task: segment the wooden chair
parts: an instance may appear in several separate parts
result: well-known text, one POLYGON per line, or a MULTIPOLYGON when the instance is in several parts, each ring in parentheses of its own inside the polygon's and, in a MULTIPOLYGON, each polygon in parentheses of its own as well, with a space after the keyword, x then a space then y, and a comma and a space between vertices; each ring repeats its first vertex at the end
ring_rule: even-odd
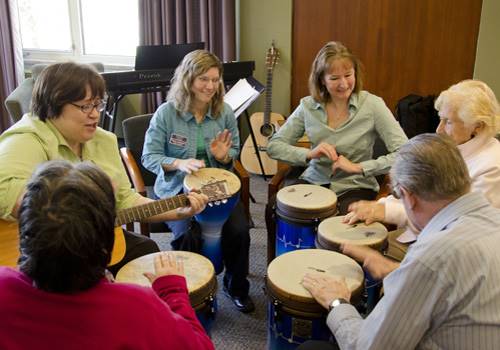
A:
MULTIPOLYGON (((134 188, 139 193, 150 198, 154 198, 154 192, 153 188, 156 177, 157 176, 143 167, 140 161, 142 154, 145 135, 153 114, 143 114, 145 115, 134 116, 123 121, 123 129, 125 144, 120 150, 121 157, 134 188)), ((248 217, 250 220, 249 199, 249 175, 238 160, 234 160, 234 171, 240 180, 241 184, 240 197, 248 217)), ((168 229, 162 223, 160 227, 156 224, 140 223, 140 232, 148 236, 150 232, 164 232, 168 229)))

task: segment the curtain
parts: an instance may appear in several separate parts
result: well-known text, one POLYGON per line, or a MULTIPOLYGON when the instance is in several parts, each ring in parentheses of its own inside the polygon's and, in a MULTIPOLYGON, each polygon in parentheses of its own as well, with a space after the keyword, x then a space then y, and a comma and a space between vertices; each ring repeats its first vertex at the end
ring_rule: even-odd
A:
MULTIPOLYGON (((231 61, 235 59, 236 52, 235 33, 235 0, 139 0, 140 45, 163 45, 199 42, 205 42, 205 48, 215 54, 223 61, 231 61)), ((152 113, 163 101, 163 94, 147 94, 143 100, 143 108, 145 113, 152 113)))
POLYGON ((23 78, 23 69, 22 46, 20 39, 19 30, 16 13, 17 13, 17 3, 13 0, 0 0, 0 100, 1 104, 0 109, 0 133, 9 127, 12 123, 4 104, 4 102, 8 95, 19 85, 23 78))

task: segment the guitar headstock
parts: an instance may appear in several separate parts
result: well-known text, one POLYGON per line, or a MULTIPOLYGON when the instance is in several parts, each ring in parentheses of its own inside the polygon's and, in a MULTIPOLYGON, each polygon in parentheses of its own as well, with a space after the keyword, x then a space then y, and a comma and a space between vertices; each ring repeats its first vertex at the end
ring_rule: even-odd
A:
POLYGON ((220 201, 231 197, 227 183, 228 182, 224 180, 220 180, 203 185, 200 191, 208 197, 209 202, 220 201))
POLYGON ((274 45, 274 41, 273 41, 270 47, 267 51, 266 58, 266 66, 268 70, 272 70, 275 66, 276 65, 280 55, 279 52, 274 45))

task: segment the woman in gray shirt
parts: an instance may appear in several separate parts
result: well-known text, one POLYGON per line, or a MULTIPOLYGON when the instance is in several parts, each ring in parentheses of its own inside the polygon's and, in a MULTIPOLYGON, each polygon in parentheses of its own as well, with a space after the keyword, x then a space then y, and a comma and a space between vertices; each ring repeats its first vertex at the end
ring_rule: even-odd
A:
POLYGON ((344 46, 338 42, 328 42, 318 53, 313 63, 309 81, 310 96, 303 98, 299 105, 271 140, 267 149, 269 156, 296 166, 307 166, 298 181, 327 186, 337 194, 340 215, 346 215, 349 204, 362 199, 373 200, 380 188, 374 176, 388 173, 394 160, 395 152, 407 141, 407 137, 382 99, 362 89, 361 62, 344 46), (389 153, 373 160, 373 147, 377 138, 382 139, 389 153), (294 146, 305 133, 312 144, 311 149, 294 146))

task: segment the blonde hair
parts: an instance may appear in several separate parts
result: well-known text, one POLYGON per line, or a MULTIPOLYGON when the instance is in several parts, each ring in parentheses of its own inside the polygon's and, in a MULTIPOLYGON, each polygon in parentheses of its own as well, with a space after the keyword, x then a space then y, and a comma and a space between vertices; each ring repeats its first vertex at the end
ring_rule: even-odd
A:
POLYGON ((435 102, 435 107, 439 112, 445 105, 454 110, 467 127, 471 127, 478 123, 484 125, 480 132, 490 136, 496 135, 500 130, 500 107, 497 99, 494 93, 484 82, 477 80, 465 80, 453 85, 449 88, 441 93, 435 102))
POLYGON ((213 54, 205 50, 196 50, 187 54, 176 69, 171 83, 171 87, 167 96, 167 100, 173 102, 175 107, 178 111, 185 112, 190 110, 194 95, 191 90, 192 84, 197 77, 205 73, 211 68, 218 68, 220 77, 220 84, 210 103, 211 112, 214 117, 218 117, 223 108, 224 85, 222 80, 223 66, 220 60, 213 54))
POLYGON ((355 73, 355 83, 354 92, 358 93, 362 90, 363 84, 363 69, 361 61, 355 56, 340 42, 331 41, 324 45, 317 54, 312 64, 311 71, 309 78, 309 87, 310 95, 318 102, 327 102, 330 100, 330 96, 323 81, 324 74, 329 71, 334 61, 342 59, 347 59, 352 63, 355 73))

